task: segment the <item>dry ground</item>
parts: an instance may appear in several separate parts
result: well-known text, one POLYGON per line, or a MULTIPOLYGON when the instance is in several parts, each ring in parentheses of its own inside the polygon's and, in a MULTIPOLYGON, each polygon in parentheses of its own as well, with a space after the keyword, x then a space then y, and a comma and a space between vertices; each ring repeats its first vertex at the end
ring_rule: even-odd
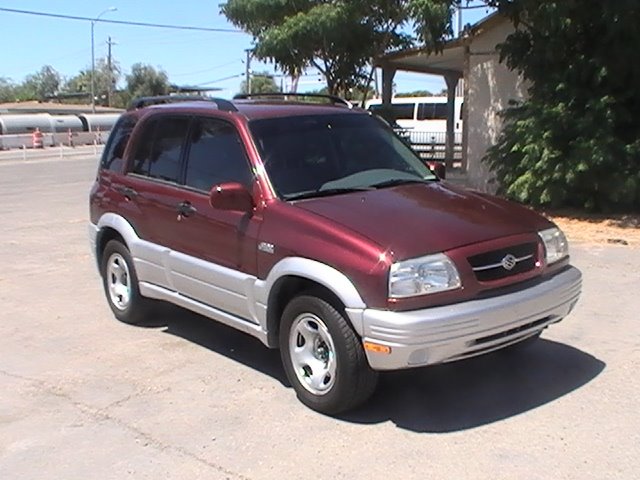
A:
POLYGON ((589 214, 567 211, 558 211, 556 212, 542 212, 549 218, 557 224, 565 233, 571 243, 578 242, 584 243, 611 244, 627 245, 636 247, 640 247, 640 214, 621 214, 615 215, 589 214))

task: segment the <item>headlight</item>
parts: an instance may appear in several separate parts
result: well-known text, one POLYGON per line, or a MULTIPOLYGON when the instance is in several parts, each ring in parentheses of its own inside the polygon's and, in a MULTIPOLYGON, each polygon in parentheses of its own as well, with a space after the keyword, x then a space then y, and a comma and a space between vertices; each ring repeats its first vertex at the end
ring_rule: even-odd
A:
POLYGON ((389 277, 389 298, 402 298, 439 292, 460 288, 461 282, 457 269, 451 260, 444 253, 427 256, 394 263, 391 267, 389 277))
POLYGON ((568 244, 567 239, 560 229, 556 228, 552 228, 545 230, 538 233, 544 244, 546 255, 546 264, 552 264, 564 258, 569 255, 568 244))

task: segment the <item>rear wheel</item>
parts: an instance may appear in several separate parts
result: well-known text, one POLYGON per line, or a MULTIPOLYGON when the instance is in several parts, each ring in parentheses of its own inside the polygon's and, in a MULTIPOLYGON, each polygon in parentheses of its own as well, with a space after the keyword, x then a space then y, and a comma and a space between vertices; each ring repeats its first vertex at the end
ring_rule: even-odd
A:
POLYGON ((150 300, 141 297, 138 286, 138 281, 131 256, 127 248, 120 242, 116 240, 110 240, 106 245, 102 255, 101 272, 103 279, 103 285, 109 306, 117 319, 127 324, 139 324, 144 322, 149 312, 150 300))
POLYGON ((282 360, 286 374, 298 397, 304 404, 317 411, 327 414, 336 414, 358 406, 368 399, 375 389, 378 374, 369 367, 360 340, 340 311, 324 299, 310 295, 302 295, 295 298, 288 304, 283 313, 279 339, 282 360))

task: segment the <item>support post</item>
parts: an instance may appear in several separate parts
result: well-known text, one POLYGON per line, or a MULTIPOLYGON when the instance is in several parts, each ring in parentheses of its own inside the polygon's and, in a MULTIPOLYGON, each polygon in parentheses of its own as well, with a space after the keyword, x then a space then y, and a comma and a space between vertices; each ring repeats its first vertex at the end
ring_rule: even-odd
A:
POLYGON ((446 133, 445 156, 445 163, 447 170, 453 169, 455 144, 455 134, 454 130, 455 118, 455 108, 456 88, 459 81, 459 77, 451 75, 447 75, 445 79, 447 87, 447 116, 446 133))
POLYGON ((393 81, 396 71, 396 69, 384 66, 382 70, 382 104, 391 104, 393 93, 393 81))

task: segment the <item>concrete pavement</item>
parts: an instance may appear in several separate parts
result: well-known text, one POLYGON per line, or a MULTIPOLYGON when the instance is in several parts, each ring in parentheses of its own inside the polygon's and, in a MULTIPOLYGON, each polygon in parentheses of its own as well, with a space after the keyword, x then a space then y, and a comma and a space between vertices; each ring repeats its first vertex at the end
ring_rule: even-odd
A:
POLYGON ((636 478, 640 469, 640 380, 640 325, 638 321, 640 281, 640 251, 621 246, 573 245, 574 263, 584 271, 584 294, 574 314, 548 330, 537 345, 511 356, 499 353, 459 363, 383 375, 377 393, 364 408, 335 419, 305 409, 287 385, 277 352, 267 350, 257 340, 177 308, 168 308, 155 320, 156 327, 142 328, 117 323, 108 309, 86 237, 87 196, 95 171, 97 158, 92 154, 59 160, 36 161, 0 160, 0 381, 0 478, 5 479, 282 479, 391 478, 410 479, 585 479, 636 478))

